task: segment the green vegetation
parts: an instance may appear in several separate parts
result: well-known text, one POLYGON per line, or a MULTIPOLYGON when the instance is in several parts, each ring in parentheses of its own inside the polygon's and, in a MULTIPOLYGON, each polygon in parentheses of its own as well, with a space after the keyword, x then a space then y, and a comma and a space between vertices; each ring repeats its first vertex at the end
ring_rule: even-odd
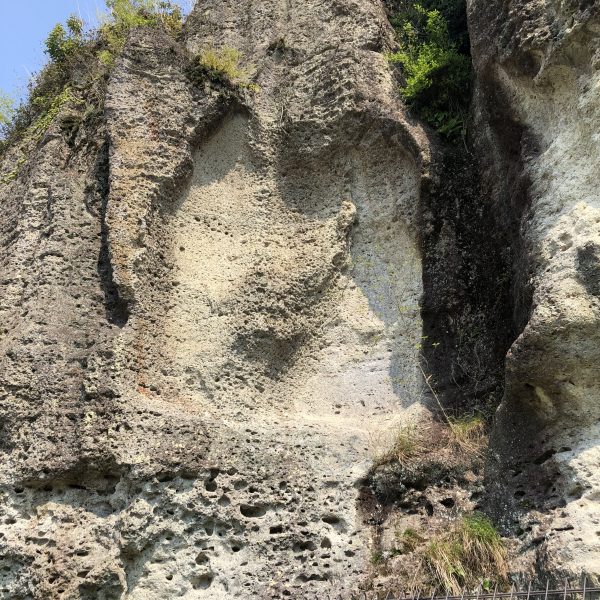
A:
MULTIPOLYGON (((57 24, 50 32, 45 43, 45 52, 50 60, 29 85, 29 99, 14 112, 8 99, 0 94, 0 148, 0 154, 11 143, 19 141, 26 142, 21 149, 24 153, 40 140, 47 129, 66 106, 80 110, 81 114, 67 115, 61 126, 71 143, 74 139, 81 124, 94 122, 101 110, 108 76, 117 56, 122 52, 129 32, 136 27, 161 27, 174 36, 179 35, 182 27, 182 10, 171 1, 155 0, 106 0, 108 12, 98 30, 86 32, 82 20, 72 15, 65 24, 57 24)), ((0 183, 7 183, 18 175, 18 168, 0 178, 0 183)), ((27 159, 25 154, 19 161, 19 166, 27 159)))
POLYGON ((396 8, 391 19, 397 35, 398 50, 387 57, 392 64, 401 65, 405 81, 401 89, 402 96, 413 111, 449 140, 457 139, 464 131, 466 116, 470 99, 472 68, 469 54, 464 2, 460 0, 423 0, 414 4, 409 0, 403 0, 396 8))
POLYGON ((189 72, 190 77, 193 82, 197 84, 207 80, 217 83, 251 89, 255 91, 259 88, 249 80, 253 71, 251 67, 242 65, 243 56, 241 52, 233 48, 225 46, 221 48, 207 48, 201 51, 197 57, 189 72))
POLYGON ((56 63, 64 63, 71 59, 81 48, 84 42, 83 27, 83 22, 75 16, 71 16, 67 21, 67 31, 62 24, 57 24, 51 31, 45 43, 45 52, 49 55, 50 59, 56 63))
POLYGON ((420 544, 424 542, 424 538, 413 528, 407 528, 402 532, 396 534, 396 540, 398 544, 394 551, 394 554, 405 554, 413 552, 420 544))
POLYGON ((433 577, 438 588, 449 592, 458 593, 465 587, 475 587, 484 579, 500 584, 507 580, 507 551, 500 536, 489 519, 481 514, 464 515, 457 524, 448 532, 429 542, 424 552, 424 564, 429 573, 433 577))
POLYGON ((13 99, 9 96, 0 91, 0 126, 6 126, 11 122, 14 110, 14 103, 13 99))
POLYGON ((111 12, 99 30, 99 41, 104 46, 98 53, 98 57, 103 64, 109 67, 113 65, 116 58, 122 51, 129 31, 136 27, 163 27, 172 35, 176 37, 180 34, 183 22, 181 9, 170 1, 148 0, 106 0, 106 4, 111 12))

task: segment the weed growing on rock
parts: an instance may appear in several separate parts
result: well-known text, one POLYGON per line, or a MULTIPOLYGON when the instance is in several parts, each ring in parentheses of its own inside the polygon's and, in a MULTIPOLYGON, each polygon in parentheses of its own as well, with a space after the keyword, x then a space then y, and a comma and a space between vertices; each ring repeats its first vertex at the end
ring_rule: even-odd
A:
POLYGON ((507 551, 500 536, 489 519, 483 515, 475 513, 463 516, 449 532, 431 540, 425 549, 423 559, 424 565, 440 589, 458 593, 465 587, 476 587, 484 578, 493 579, 501 585, 507 578, 507 551))
POLYGON ((376 451, 374 462, 373 468, 396 461, 401 464, 406 465, 420 453, 424 450, 421 431, 413 424, 408 424, 400 427, 393 435, 390 445, 382 450, 376 451))
POLYGON ((431 592, 459 594, 463 589, 475 589, 484 582, 488 589, 496 587, 503 588, 508 580, 508 551, 502 539, 492 523, 486 516, 476 513, 465 513, 451 521, 444 521, 420 530, 410 527, 396 533, 395 544, 391 550, 384 551, 379 547, 373 555, 378 560, 371 560, 372 565, 380 572, 385 572, 395 577, 400 577, 399 585, 409 585, 431 592))
POLYGON ((225 46, 220 48, 206 48, 200 52, 189 70, 189 78, 197 85, 207 80, 216 83, 250 89, 256 91, 258 87, 250 81, 252 67, 242 65, 243 57, 241 52, 234 48, 225 46))
POLYGON ((478 415, 470 415, 459 417, 448 417, 448 423, 452 433, 454 443, 461 449, 469 453, 478 454, 482 452, 487 442, 486 431, 486 425, 482 416, 478 415))
POLYGON ((451 435, 449 440, 450 444, 456 446, 458 450, 462 450, 473 456, 479 456, 487 444, 486 427, 486 422, 482 415, 478 414, 464 415, 457 417, 449 415, 442 405, 442 403, 431 382, 432 376, 425 373, 421 366, 420 368, 423 378, 438 406, 441 415, 445 421, 451 435))

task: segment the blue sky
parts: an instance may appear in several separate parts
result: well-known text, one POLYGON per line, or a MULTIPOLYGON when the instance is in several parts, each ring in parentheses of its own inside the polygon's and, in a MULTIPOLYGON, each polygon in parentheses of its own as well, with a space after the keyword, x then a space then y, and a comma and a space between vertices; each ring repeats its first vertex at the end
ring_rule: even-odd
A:
MULTIPOLYGON (((103 12, 105 8, 104 0, 0 0, 0 89, 14 97, 24 97, 30 75, 39 70, 46 60, 43 50, 43 44, 49 32, 56 23, 63 22, 72 14, 77 14, 88 24, 96 25, 98 12, 103 12)), ((177 0, 177 3, 187 9, 192 3, 188 0, 177 0)))

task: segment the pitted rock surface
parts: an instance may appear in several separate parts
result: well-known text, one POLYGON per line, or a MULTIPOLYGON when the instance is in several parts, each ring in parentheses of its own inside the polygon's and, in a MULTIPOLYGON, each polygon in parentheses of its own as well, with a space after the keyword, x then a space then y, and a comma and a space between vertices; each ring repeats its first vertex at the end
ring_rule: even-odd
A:
POLYGON ((506 364, 506 392, 498 414, 489 477, 491 485, 487 494, 507 529, 533 542, 532 559, 540 576, 578 578, 584 573, 597 578, 600 553, 598 495, 598 410, 600 398, 600 306, 597 294, 597 247, 600 234, 600 206, 597 189, 600 146, 597 134, 600 111, 597 92, 600 81, 598 50, 600 23, 597 3, 542 3, 534 1, 497 3, 471 1, 469 7, 470 28, 478 80, 475 102, 478 122, 476 137, 488 164, 491 194, 497 210, 511 226, 516 255, 515 317, 521 331, 508 353, 506 364))
MULTIPOLYGON (((523 550, 514 577, 597 577, 599 552, 598 473, 600 210, 598 203, 598 3, 469 0, 468 8, 475 78, 470 144, 454 163, 433 134, 409 115, 399 96, 399 77, 385 59, 395 40, 381 0, 197 1, 178 42, 160 30, 134 29, 110 77, 100 124, 66 140, 59 116, 22 161, 22 147, 9 148, 1 160, 0 173, 18 172, 0 184, 0 449, 0 597, 12 600, 290 598, 349 597, 370 578, 376 538, 393 543, 393 530, 374 532, 365 500, 368 475, 379 445, 404 422, 431 421, 432 390, 461 406, 504 393, 497 415, 482 499, 457 490, 458 506, 486 509, 523 550), (248 88, 193 82, 187 67, 199 49, 237 48, 258 86, 248 88)), ((457 512, 443 482, 431 497, 448 503, 436 515, 438 526, 457 512)), ((418 488, 412 500, 422 513, 400 522, 428 521, 418 488)))
POLYGON ((421 413, 423 391, 419 368, 421 271, 418 226, 421 182, 430 164, 427 137, 419 127, 409 124, 382 51, 392 34, 380 2, 290 3, 199 3, 186 23, 186 49, 157 31, 134 31, 110 79, 106 101, 106 142, 100 130, 96 146, 73 158, 58 132, 50 133, 31 171, 2 193, 5 205, 13 207, 4 220, 5 260, 3 406, 5 418, 3 486, 2 593, 11 598, 321 598, 328 592, 348 593, 362 581, 370 554, 370 536, 356 505, 372 456, 374 439, 405 414, 421 413), (188 54, 205 45, 237 47, 256 71, 259 90, 234 95, 192 85, 184 70, 188 54), (283 52, 270 50, 271 37, 286 39, 283 52))

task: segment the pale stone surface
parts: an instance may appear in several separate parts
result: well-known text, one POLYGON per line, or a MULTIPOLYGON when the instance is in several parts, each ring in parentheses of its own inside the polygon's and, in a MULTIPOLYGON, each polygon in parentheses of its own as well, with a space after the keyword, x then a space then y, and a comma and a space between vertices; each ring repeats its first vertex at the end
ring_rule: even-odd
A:
MULTIPOLYGON (((362 495, 373 456, 406 421, 429 420, 421 360, 424 315, 451 338, 463 323, 483 324, 466 363, 484 356, 496 360, 502 344, 488 338, 496 320, 477 313, 493 305, 494 286, 479 305, 464 291, 466 284, 487 285, 495 275, 513 282, 504 340, 516 328, 520 333, 507 358, 506 393, 499 412, 488 476, 488 503, 507 532, 531 546, 524 555, 538 575, 597 575, 600 207, 596 187, 599 153, 597 6, 568 7, 532 1, 506 3, 472 0, 468 9, 477 71, 475 144, 489 201, 480 211, 467 169, 452 183, 466 188, 474 220, 459 228, 455 212, 429 197, 432 148, 427 133, 407 116, 383 53, 393 38, 380 0, 199 1, 178 43, 160 31, 134 31, 110 78, 102 124, 68 144, 58 118, 24 163, 15 181, 0 186, 0 596, 12 599, 322 598, 330 591, 347 598, 368 572, 374 539, 362 495), (240 50, 260 89, 193 86, 185 72, 191 56, 202 47, 229 45, 240 50), (469 246, 461 237, 483 223, 497 227, 485 255, 514 257, 513 273, 486 274, 485 259, 474 260, 481 230, 469 246), (464 280, 446 296, 439 290, 462 268, 464 280), (423 257, 424 242, 439 225, 442 231, 423 257), (493 247, 499 239, 511 240, 511 248, 493 247)), ((438 526, 463 507, 474 508, 476 495, 453 488, 451 501, 435 509, 438 526)), ((497 393, 496 366, 473 376, 478 393, 497 393)), ((446 502, 449 487, 434 480, 439 475, 434 459, 430 495, 438 503, 446 502)), ((398 523, 428 522, 420 494, 412 494, 420 516, 401 517, 398 523)), ((19 148, 10 149, 0 166, 3 176, 19 159, 19 148)), ((393 526, 380 534, 392 548, 393 526)), ((446 196, 460 202, 460 189, 446 196)))
POLYGON ((519 186, 526 189, 526 198, 515 233, 522 242, 517 268, 522 288, 531 299, 525 306, 522 330, 507 356, 506 394, 499 411, 495 437, 496 467, 506 474, 502 490, 492 486, 491 492, 509 530, 518 527, 536 541, 533 559, 541 576, 578 578, 584 573, 597 578, 600 558, 600 511, 598 505, 598 420, 600 405, 600 251, 600 203, 598 185, 600 103, 597 96, 600 85, 597 56, 600 27, 597 3, 572 3, 510 2, 501 9, 500 3, 470 2, 470 23, 479 82, 477 108, 483 120, 494 112, 504 112, 504 121, 487 129, 486 151, 496 153, 496 181, 507 181, 512 190, 502 193, 502 184, 496 184, 497 200, 514 205, 519 186))
MULTIPOLYGON (((423 393, 418 362, 422 326, 418 308, 422 291, 418 228, 421 179, 427 173, 428 143, 420 128, 407 123, 382 51, 390 30, 379 2, 310 3, 296 6, 199 3, 186 26, 189 46, 230 44, 240 49, 257 70, 260 91, 233 96, 196 88, 186 79, 184 50, 159 32, 134 32, 110 80, 106 104, 108 147, 104 146, 101 167, 93 151, 79 159, 89 165, 77 186, 91 190, 96 177, 104 182, 94 197, 102 209, 86 218, 82 196, 60 196, 68 207, 79 206, 83 216, 66 221, 75 254, 90 272, 84 277, 97 292, 83 289, 80 276, 52 281, 60 295, 71 280, 77 310, 44 305, 39 290, 32 297, 37 311, 49 312, 52 321, 88 318, 73 327, 85 340, 79 361, 47 359, 51 377, 72 396, 72 416, 63 413, 67 397, 57 390, 40 392, 53 409, 36 409, 67 422, 60 428, 35 419, 39 440, 11 406, 17 403, 15 372, 5 371, 6 414, 22 432, 5 455, 2 591, 12 598, 243 598, 322 597, 327 590, 347 594, 364 578, 372 543, 357 501, 380 436, 406 414, 420 415, 423 393), (286 39, 285 52, 270 51, 264 32, 286 39), (90 248, 83 248, 81 220, 91 229, 90 248), (80 304, 96 300, 95 314, 80 304), (34 444, 34 455, 15 455, 34 444)), ((12 251, 13 260, 27 260, 37 278, 45 262, 32 256, 30 242, 12 251)), ((24 389, 32 391, 31 372, 44 355, 36 352, 29 363, 20 362, 24 389)), ((9 317, 24 326, 23 305, 2 303, 9 317)), ((62 254, 48 257, 67 270, 72 260, 62 254)), ((57 162, 59 151, 46 147, 44 159, 57 162)), ((8 354, 26 346, 4 341, 8 354)), ((48 187, 52 168, 43 170, 42 185, 48 187)), ((44 216, 45 196, 33 218, 44 216)), ((31 189, 20 179, 11 190, 31 189)), ((35 231, 31 217, 18 222, 35 231)), ((34 342, 43 345, 44 336, 36 332, 34 342)))

